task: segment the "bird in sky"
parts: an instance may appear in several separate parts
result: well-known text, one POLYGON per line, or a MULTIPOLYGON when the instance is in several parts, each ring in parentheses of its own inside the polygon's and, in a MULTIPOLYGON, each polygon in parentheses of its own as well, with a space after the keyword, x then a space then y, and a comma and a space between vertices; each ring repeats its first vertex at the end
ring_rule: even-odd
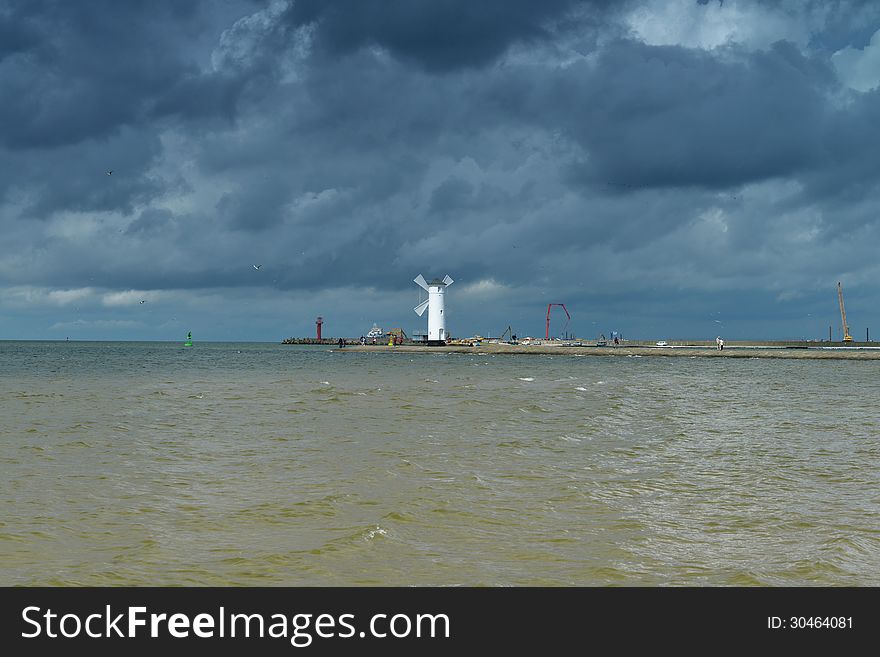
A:
POLYGON ((146 303, 146 300, 140 300, 140 302, 138 303, 142 304, 146 303))
POLYGON ((259 270, 262 266, 262 264, 256 265, 258 264, 253 264, 255 265, 252 265, 255 270, 259 270))
POLYGON ((108 176, 112 175, 112 170, 107 170, 106 173, 108 176))

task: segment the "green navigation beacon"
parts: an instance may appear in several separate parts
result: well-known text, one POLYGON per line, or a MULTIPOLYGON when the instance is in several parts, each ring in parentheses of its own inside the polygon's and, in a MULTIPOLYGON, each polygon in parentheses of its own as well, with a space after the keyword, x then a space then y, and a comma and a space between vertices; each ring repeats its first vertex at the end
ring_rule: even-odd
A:
POLYGON ((193 346, 191 330, 189 333, 188 331, 186 342, 185 340, 184 346, 190 347, 193 346))

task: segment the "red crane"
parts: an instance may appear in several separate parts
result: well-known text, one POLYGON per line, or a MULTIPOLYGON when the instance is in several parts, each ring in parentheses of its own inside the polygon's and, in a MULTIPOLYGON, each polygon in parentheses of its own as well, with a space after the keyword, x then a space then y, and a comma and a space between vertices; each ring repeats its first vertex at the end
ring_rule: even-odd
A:
POLYGON ((560 303, 550 303, 548 305, 546 317, 546 332, 545 339, 549 339, 551 308, 554 306, 558 306, 562 308, 566 315, 567 319, 565 324, 562 330, 564 331, 570 321, 571 317, 566 308, 564 304, 560 303))
POLYGON ((322 338, 322 331, 323 317, 319 316, 316 320, 317 335, 317 339, 319 342, 322 338))

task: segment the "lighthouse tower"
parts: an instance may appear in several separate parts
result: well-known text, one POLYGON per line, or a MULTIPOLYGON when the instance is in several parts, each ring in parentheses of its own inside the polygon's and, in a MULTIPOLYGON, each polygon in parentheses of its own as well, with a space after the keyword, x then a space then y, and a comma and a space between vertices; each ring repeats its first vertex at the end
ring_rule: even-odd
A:
POLYGON ((436 278, 428 283, 421 274, 413 281, 428 292, 428 299, 413 309, 420 316, 428 309, 428 345, 443 345, 449 336, 446 330, 445 301, 445 289, 455 281, 447 274, 443 279, 436 278))

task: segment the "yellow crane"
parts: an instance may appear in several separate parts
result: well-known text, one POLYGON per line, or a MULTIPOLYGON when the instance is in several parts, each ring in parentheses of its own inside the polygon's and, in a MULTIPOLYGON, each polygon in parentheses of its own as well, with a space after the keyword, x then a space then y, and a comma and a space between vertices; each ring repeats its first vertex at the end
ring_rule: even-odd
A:
POLYGON ((841 314, 844 337, 843 338, 844 341, 849 342, 853 340, 852 336, 849 333, 849 328, 847 324, 842 291, 841 284, 842 283, 838 282, 838 294, 840 310, 841 314))

